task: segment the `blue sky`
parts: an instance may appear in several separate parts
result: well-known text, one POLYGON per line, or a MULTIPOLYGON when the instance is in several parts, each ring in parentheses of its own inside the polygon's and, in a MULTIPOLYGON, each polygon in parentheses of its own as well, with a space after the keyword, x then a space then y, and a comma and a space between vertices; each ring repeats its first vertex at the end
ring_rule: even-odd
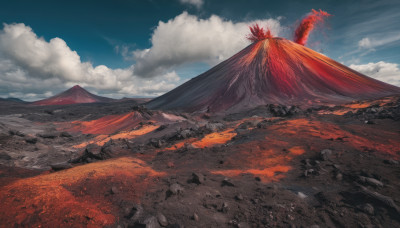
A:
MULTIPOLYGON (((131 0, 97 1, 29 1, 16 0, 0 2, 0 22, 7 24, 2 26, 3 39, 7 41, 7 45, 27 46, 27 51, 35 42, 29 42, 31 36, 27 34, 25 43, 14 42, 11 33, 18 33, 14 23, 22 23, 25 27, 20 26, 18 29, 26 31, 31 30, 30 34, 43 41, 44 45, 51 44, 51 39, 58 38, 66 42, 62 50, 56 45, 48 45, 48 49, 54 48, 73 55, 74 50, 82 63, 88 63, 92 65, 80 67, 81 74, 85 74, 85 68, 91 73, 95 69, 96 73, 84 79, 68 74, 61 76, 57 75, 60 70, 44 71, 39 70, 19 53, 6 48, 0 50, 0 90, 0 96, 17 96, 30 100, 37 99, 52 95, 75 83, 79 83, 99 94, 116 97, 129 96, 156 96, 205 71, 242 47, 245 44, 231 44, 221 49, 221 56, 215 53, 207 53, 197 49, 197 53, 183 53, 187 46, 180 45, 187 40, 186 36, 177 39, 180 43, 168 43, 160 41, 164 36, 173 41, 175 35, 167 34, 169 29, 179 34, 179 20, 189 27, 181 32, 191 32, 194 37, 208 32, 204 26, 212 26, 216 23, 201 25, 201 20, 210 21, 213 14, 216 18, 217 25, 226 26, 233 25, 241 28, 239 23, 249 23, 260 20, 277 26, 275 31, 281 36, 291 39, 294 27, 311 9, 322 9, 332 14, 324 27, 315 31, 311 36, 308 46, 334 59, 373 77, 395 84, 399 83, 400 43, 400 2, 393 0, 376 1, 368 0, 354 2, 344 1, 291 1, 229 0, 131 0), (163 59, 158 57, 159 52, 170 50, 159 45, 176 46, 183 49, 174 54, 184 56, 175 62, 169 55, 163 59), (38 81, 32 88, 17 85, 26 78, 38 81), (129 87, 120 85, 129 81, 129 77, 137 77, 136 84, 129 87), (143 75, 138 76, 133 72, 131 76, 127 71, 112 71, 116 69, 126 70, 134 68, 143 75), (191 23, 197 23, 192 27, 203 29, 196 31, 189 31, 191 23), (163 66, 153 72, 149 72, 156 64, 163 66), (14 75, 19 71, 20 82, 15 81, 14 75), (146 48, 150 52, 149 57, 137 57, 147 54, 146 48), (160 21, 166 24, 163 31, 160 21), (137 89, 142 84, 146 90, 137 89), (89 80, 96 80, 102 78, 91 84, 89 80), (6 32, 5 25, 11 26, 6 32), (107 68, 95 68, 103 65, 107 68), (157 88, 151 88, 155 83, 157 88), (114 76, 114 81, 109 81, 114 76)), ((64 56, 53 50, 47 50, 44 54, 51 56, 64 56)), ((32 50, 32 57, 44 55, 37 48, 32 50)), ((67 59, 61 61, 60 65, 72 62, 67 59)), ((230 43, 229 39, 224 37, 222 42, 230 43)), ((207 45, 202 38, 198 40, 203 45, 207 45)), ((211 29, 210 33, 220 31, 211 29)))

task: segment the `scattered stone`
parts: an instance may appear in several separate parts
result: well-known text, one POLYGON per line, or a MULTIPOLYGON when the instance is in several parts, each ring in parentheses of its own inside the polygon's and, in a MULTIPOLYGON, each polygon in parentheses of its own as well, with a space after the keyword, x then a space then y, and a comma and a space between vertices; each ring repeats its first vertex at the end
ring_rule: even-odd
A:
POLYGON ((182 186, 176 183, 175 183, 171 185, 169 189, 169 192, 174 195, 178 195, 184 192, 182 191, 184 190, 182 186))
POLYGON ((67 169, 72 168, 72 165, 70 163, 66 162, 62 162, 62 163, 51 164, 50 167, 53 169, 51 170, 58 171, 67 169))
POLYGON ((114 186, 112 187, 111 188, 111 193, 114 194, 118 194, 119 192, 118 188, 114 186))
POLYGON ((258 204, 259 203, 259 199, 255 198, 256 199, 251 199, 251 200, 254 204, 258 204))
POLYGON ((222 123, 216 122, 214 123, 208 123, 203 127, 207 130, 211 132, 214 132, 224 129, 224 125, 222 123))
POLYGON ((43 133, 36 135, 42 138, 51 139, 53 139, 57 137, 58 135, 54 132, 46 132, 48 133, 43 133))
POLYGON ((320 152, 320 156, 321 160, 325 161, 329 159, 332 153, 332 150, 328 149, 325 149, 320 152))
POLYGON ((44 110, 44 113, 51 115, 55 114, 54 113, 54 111, 50 110, 44 110))
POLYGON ((95 144, 89 144, 85 149, 82 154, 82 155, 77 158, 72 160, 71 163, 82 163, 86 162, 89 163, 95 160, 104 160, 110 158, 111 158, 110 151, 105 148, 108 148, 110 144, 106 145, 108 142, 106 144, 101 147, 95 144))
POLYGON ((305 159, 305 162, 304 160, 306 167, 311 167, 312 165, 311 164, 311 160, 309 159, 305 159))
POLYGON ((190 129, 186 129, 180 132, 180 134, 182 139, 184 139, 188 138, 192 136, 192 131, 190 129))
POLYGON ((257 128, 266 129, 267 129, 267 127, 271 125, 272 121, 269 119, 264 120, 260 121, 257 125, 257 128))
POLYGON ((306 196, 305 194, 301 192, 297 192, 299 193, 297 194, 299 198, 303 199, 307 198, 307 194, 306 196))
POLYGON ((25 140, 26 142, 32 144, 36 144, 38 140, 36 137, 26 137, 25 140))
POLYGON ((242 195, 243 194, 238 194, 240 195, 236 195, 235 198, 236 200, 241 201, 244 199, 242 195))
POLYGON ((158 139, 151 139, 149 143, 149 145, 150 145, 156 148, 160 148, 164 145, 165 141, 160 139, 156 140, 158 139))
POLYGON ((155 130, 157 131, 161 131, 167 128, 167 125, 162 125, 155 130))
POLYGON ((360 204, 359 209, 370 215, 374 215, 374 208, 371 204, 366 203, 366 204, 361 205, 360 204))
POLYGON ((225 177, 223 181, 222 182, 222 186, 229 186, 233 187, 234 185, 231 181, 230 179, 225 177))
POLYGON ((111 154, 113 154, 113 151, 114 141, 111 139, 105 143, 101 148, 100 150, 100 154, 102 158, 102 160, 106 159, 111 157, 111 154))
POLYGON ((61 137, 71 138, 72 136, 70 133, 66 132, 61 132, 60 134, 60 138, 61 137))
POLYGON ((222 205, 221 210, 221 212, 227 213, 229 209, 229 207, 227 203, 225 201, 222 205))
POLYGON ((12 135, 16 135, 22 137, 26 136, 25 135, 25 134, 17 130, 15 130, 11 129, 10 131, 9 129, 9 134, 12 135))
POLYGON ((158 221, 156 217, 155 216, 151 216, 140 222, 136 222, 134 226, 134 227, 138 227, 153 228, 159 228, 160 226, 158 221))
POLYGON ((192 182, 197 184, 201 184, 204 183, 204 175, 200 173, 192 173, 192 182))
POLYGON ((0 152, 0 160, 10 160, 13 158, 11 156, 4 152, 0 152))
POLYGON ((193 220, 195 221, 199 221, 199 215, 198 217, 197 213, 194 213, 192 217, 193 220))
POLYGON ((367 124, 374 124, 376 123, 371 120, 365 120, 364 123, 367 124))
POLYGON ((343 175, 340 173, 339 172, 336 176, 336 180, 341 181, 343 179, 343 175))
POLYGON ((129 219, 134 222, 141 218, 143 216, 144 212, 144 211, 143 207, 139 204, 138 204, 131 207, 127 207, 125 210, 125 218, 129 219))
POLYGON ((359 176, 359 179, 361 183, 365 183, 376 187, 383 187, 384 184, 380 181, 373 178, 361 176, 359 176))
POLYGON ((391 158, 392 159, 384 160, 384 163, 394 165, 398 165, 399 163, 399 161, 397 161, 391 158))
POLYGON ((377 192, 372 191, 363 186, 358 186, 361 188, 361 192, 367 196, 379 201, 385 205, 389 207, 394 209, 397 213, 398 214, 400 214, 400 207, 396 205, 392 198, 381 194, 377 192))
POLYGON ((161 213, 158 213, 157 216, 158 221, 160 225, 164 227, 168 225, 168 221, 166 217, 161 213))
POLYGON ((312 174, 315 174, 316 173, 314 169, 307 169, 309 170, 305 170, 304 175, 306 177, 312 174))

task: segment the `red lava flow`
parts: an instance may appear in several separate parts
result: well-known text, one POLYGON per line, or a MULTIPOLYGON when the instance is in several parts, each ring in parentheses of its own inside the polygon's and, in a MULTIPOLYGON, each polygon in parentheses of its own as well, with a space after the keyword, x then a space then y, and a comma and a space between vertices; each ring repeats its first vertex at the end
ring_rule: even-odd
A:
POLYGON ((280 181, 279 180, 285 177, 285 173, 291 170, 289 163, 293 158, 306 152, 302 146, 292 146, 286 153, 279 149, 284 145, 288 146, 289 143, 272 139, 267 139, 264 141, 255 141, 240 145, 237 147, 237 151, 232 152, 234 158, 229 158, 226 164, 231 169, 219 170, 214 170, 210 173, 233 177, 245 174, 251 174, 260 178, 262 182, 280 181))
POLYGON ((93 163, 80 166, 63 171, 48 174, 44 174, 34 177, 18 180, 0 189, 0 199, 2 202, 2 207, 0 207, 0 218, 2 225, 13 226, 13 224, 28 225, 34 227, 78 227, 82 226, 93 227, 112 225, 116 220, 116 210, 109 200, 104 196, 113 184, 120 187, 125 197, 138 201, 140 197, 146 190, 152 179, 165 175, 165 173, 156 171, 137 158, 121 157, 123 158, 113 159, 102 162, 93 163), (51 213, 51 216, 40 216, 51 213))

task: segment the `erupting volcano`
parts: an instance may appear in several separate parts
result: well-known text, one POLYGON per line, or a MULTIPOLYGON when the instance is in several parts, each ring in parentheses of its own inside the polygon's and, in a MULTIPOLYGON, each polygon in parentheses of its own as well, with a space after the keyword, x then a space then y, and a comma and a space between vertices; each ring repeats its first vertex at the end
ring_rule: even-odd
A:
POLYGON ((155 109, 172 109, 190 112, 235 112, 267 104, 278 104, 307 106, 327 104, 339 104, 352 101, 386 96, 400 93, 400 88, 371 78, 353 70, 339 63, 324 55, 304 46, 308 36, 315 23, 330 14, 322 11, 312 11, 315 13, 305 18, 296 32, 296 43, 286 39, 272 36, 269 30, 265 30, 256 25, 250 28, 251 33, 248 37, 253 43, 238 53, 206 72, 194 78, 173 90, 149 102, 147 107, 155 109))
POLYGON ((37 105, 65 105, 70 104, 89 103, 108 102, 113 101, 113 99, 99 96, 93 94, 84 89, 78 85, 75 85, 75 86, 59 94, 49 98, 37 101, 32 104, 37 105))

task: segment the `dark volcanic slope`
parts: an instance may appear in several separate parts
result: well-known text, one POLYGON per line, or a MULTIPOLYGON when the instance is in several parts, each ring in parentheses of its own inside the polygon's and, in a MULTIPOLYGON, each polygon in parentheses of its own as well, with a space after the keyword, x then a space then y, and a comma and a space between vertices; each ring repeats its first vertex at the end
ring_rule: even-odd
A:
POLYGON ((64 105, 69 104, 88 103, 109 102, 114 101, 114 99, 98 96, 91 93, 87 91, 78 85, 77 85, 73 87, 64 92, 49 98, 43 100, 37 101, 32 104, 37 105, 64 105))
POLYGON ((361 74, 321 54, 303 46, 282 38, 269 38, 252 44, 229 59, 166 94, 155 99, 148 103, 148 107, 154 109, 174 109, 188 111, 234 112, 261 105, 270 103, 308 105, 328 103, 338 104, 354 100, 383 97, 387 95, 400 93, 400 88, 376 80, 361 74))

